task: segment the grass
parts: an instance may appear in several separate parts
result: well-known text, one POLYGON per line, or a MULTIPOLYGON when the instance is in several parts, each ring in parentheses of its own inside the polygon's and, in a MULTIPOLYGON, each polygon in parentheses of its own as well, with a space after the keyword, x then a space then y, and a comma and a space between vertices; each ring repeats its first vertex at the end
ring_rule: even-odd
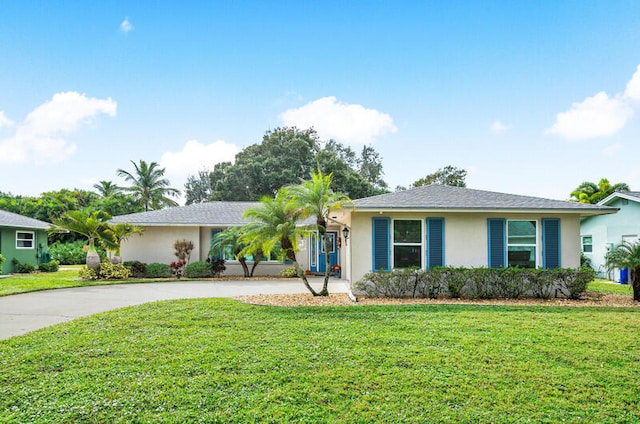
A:
POLYGON ((630 423, 640 421, 640 336, 640 315, 632 308, 429 306, 307 307, 285 308, 246 305, 230 299, 198 299, 153 303, 92 316, 0 342, 0 422, 113 422, 281 422, 416 423, 420 422, 573 423, 630 423))
POLYGON ((89 286, 123 284, 150 282, 162 282, 175 281, 170 279, 149 279, 143 280, 139 279, 123 280, 103 280, 91 281, 79 279, 78 274, 80 266, 64 266, 58 272, 48 273, 14 274, 7 277, 0 278, 0 296, 52 289, 89 286))
POLYGON ((588 285, 588 290, 598 292, 610 294, 633 295, 633 290, 630 284, 623 284, 613 283, 607 280, 601 279, 597 279, 588 285))

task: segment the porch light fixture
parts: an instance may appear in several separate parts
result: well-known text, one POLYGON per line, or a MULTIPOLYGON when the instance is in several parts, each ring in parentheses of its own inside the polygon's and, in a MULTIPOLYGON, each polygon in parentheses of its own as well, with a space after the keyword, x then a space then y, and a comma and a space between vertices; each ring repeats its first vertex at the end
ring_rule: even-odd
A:
POLYGON ((347 245, 347 241, 349 237, 349 229, 346 227, 344 227, 342 231, 343 236, 345 241, 345 246, 347 245))

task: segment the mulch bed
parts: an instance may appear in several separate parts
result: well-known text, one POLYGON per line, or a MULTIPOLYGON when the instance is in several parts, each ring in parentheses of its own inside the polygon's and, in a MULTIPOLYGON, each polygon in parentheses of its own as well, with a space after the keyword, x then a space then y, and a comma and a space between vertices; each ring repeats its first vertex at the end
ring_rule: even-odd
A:
POLYGON ((346 293, 335 293, 325 297, 315 297, 308 293, 296 294, 238 296, 236 299, 246 303, 260 305, 288 307, 305 306, 347 306, 370 305, 401 305, 434 304, 488 305, 515 306, 578 306, 589 307, 593 306, 634 307, 640 306, 640 302, 634 302, 631 296, 608 294, 586 291, 580 299, 576 300, 561 298, 539 299, 457 299, 446 297, 440 297, 435 299, 413 298, 390 298, 357 296, 357 302, 353 302, 346 293))

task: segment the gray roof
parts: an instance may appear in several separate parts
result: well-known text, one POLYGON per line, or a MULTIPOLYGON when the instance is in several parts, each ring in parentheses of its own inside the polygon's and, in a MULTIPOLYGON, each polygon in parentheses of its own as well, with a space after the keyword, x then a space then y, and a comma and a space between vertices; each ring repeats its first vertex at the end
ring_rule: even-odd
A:
POLYGON ((514 211, 567 212, 578 213, 583 216, 610 213, 615 213, 618 209, 604 206, 518 195, 439 185, 428 185, 406 190, 360 199, 354 201, 356 209, 405 209, 428 210, 491 211, 514 211))
POLYGON ((222 227, 243 225, 246 221, 242 217, 246 209, 257 204, 256 202, 225 202, 220 201, 216 202, 201 203, 184 206, 173 207, 151 211, 118 216, 115 217, 110 221, 115 223, 122 222, 127 222, 141 226, 163 226, 170 225, 193 226, 218 226, 222 227))
POLYGON ((598 201, 598 205, 608 205, 612 203, 615 199, 620 198, 631 200, 636 202, 640 202, 640 192, 634 191, 622 191, 620 192, 614 192, 599 202, 598 201))
POLYGON ((8 227, 26 229, 40 229, 44 230, 50 227, 49 223, 10 212, 2 210, 0 210, 0 227, 8 227))

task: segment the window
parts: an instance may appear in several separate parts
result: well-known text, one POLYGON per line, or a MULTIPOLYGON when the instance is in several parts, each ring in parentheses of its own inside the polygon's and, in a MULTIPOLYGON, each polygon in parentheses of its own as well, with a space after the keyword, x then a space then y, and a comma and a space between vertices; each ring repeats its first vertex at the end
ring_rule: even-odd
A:
POLYGON ((537 225, 536 221, 514 221, 507 221, 507 254, 508 266, 527 268, 536 268, 537 237, 537 225))
POLYGON ((33 232, 25 232, 18 231, 16 234, 16 249, 34 249, 35 233, 33 232))
POLYGON ((593 249, 592 238, 592 236, 582 236, 582 252, 585 253, 592 253, 593 249))
POLYGON ((418 267, 422 268, 422 220, 393 220, 393 267, 397 268, 418 267))

